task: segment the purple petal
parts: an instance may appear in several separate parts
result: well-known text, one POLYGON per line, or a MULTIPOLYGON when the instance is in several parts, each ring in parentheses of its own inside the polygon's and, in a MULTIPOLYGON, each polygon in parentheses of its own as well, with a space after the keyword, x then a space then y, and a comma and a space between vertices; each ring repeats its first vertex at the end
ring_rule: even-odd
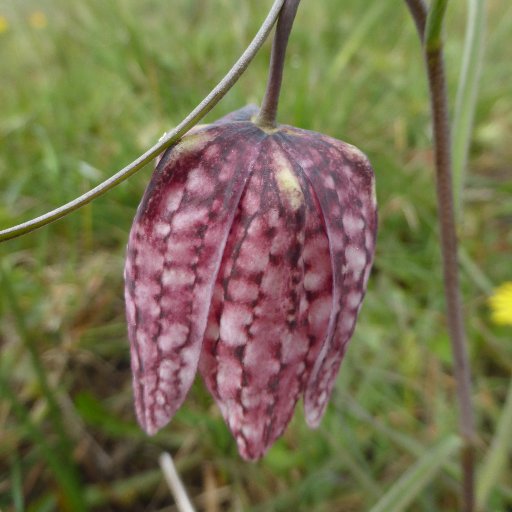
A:
MULTIPOLYGON (((315 205, 309 196, 305 198, 300 180, 296 175, 292 165, 271 136, 261 143, 260 153, 242 199, 229 237, 213 297, 200 366, 205 381, 237 441, 240 454, 247 459, 259 459, 282 433, 292 416, 295 405, 304 388, 305 378, 314 361, 311 354, 317 353, 325 335, 328 317, 310 325, 309 291, 304 287, 305 279, 309 287, 316 290, 332 287, 327 240, 315 205), (321 269, 315 272, 315 259, 320 262, 321 269)), ((318 312, 322 308, 315 304, 314 310, 318 312)))
POLYGON ((373 259, 377 226, 377 218, 374 187, 373 172, 367 159, 359 150, 343 142, 318 134, 290 128, 286 146, 290 152, 294 151, 320 204, 329 241, 333 274, 333 294, 327 335, 310 376, 305 391, 305 409, 306 419, 311 428, 319 425, 332 391, 336 377, 348 343, 352 335, 366 287, 373 259), (300 144, 300 138, 307 139, 308 144, 300 144))
MULTIPOLYGON (((166 152, 156 169, 139 208, 130 233, 125 271, 125 292, 129 337, 131 342, 132 368, 136 410, 139 421, 146 432, 152 435, 168 422, 182 403, 193 381, 196 372, 214 284, 231 224, 250 170, 247 166, 241 164, 242 154, 230 151, 235 134, 227 126, 206 128, 186 137, 174 147, 166 152)), ((251 144, 243 156, 245 162, 251 158, 251 144)), ((236 128, 236 136, 240 136, 240 127, 236 128)))

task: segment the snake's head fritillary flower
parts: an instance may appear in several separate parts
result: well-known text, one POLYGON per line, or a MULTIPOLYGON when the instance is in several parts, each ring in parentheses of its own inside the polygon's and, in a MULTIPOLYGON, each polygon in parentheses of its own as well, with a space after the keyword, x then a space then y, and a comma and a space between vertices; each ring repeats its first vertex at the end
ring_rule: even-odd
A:
POLYGON ((306 421, 312 427, 318 426, 323 415, 363 299, 374 254, 377 220, 373 172, 366 157, 351 145, 317 133, 283 125, 271 130, 263 129, 250 120, 254 110, 249 106, 185 137, 166 152, 158 164, 138 210, 130 233, 125 271, 127 316, 131 351, 136 412, 141 426, 151 435, 168 423, 185 399, 198 369, 238 444, 240 455, 248 460, 262 457, 290 422, 297 400, 303 396, 306 421))

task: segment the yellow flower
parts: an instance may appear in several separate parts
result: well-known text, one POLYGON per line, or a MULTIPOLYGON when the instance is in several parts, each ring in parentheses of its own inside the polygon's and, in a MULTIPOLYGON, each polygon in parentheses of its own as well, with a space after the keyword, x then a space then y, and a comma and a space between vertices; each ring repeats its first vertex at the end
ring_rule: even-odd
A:
POLYGON ((506 282, 497 288, 488 300, 489 305, 491 309, 491 317, 494 323, 503 325, 508 324, 512 325, 512 282, 506 282))
POLYGON ((42 29, 46 27, 47 25, 47 19, 45 13, 41 11, 38 10, 31 13, 28 20, 31 27, 37 29, 42 29))
POLYGON ((9 26, 7 19, 5 16, 0 15, 0 34, 5 32, 8 30, 9 26))

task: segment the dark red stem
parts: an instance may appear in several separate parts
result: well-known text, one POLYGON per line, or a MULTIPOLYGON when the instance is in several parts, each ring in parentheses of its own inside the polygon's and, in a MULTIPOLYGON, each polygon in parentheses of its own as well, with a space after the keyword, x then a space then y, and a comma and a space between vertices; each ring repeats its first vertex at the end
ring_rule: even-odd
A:
POLYGON ((286 0, 282 8, 277 24, 274 38, 272 48, 268 80, 265 94, 260 111, 256 120, 257 124, 263 127, 272 128, 276 126, 276 118, 281 87, 287 46, 293 24, 300 0, 286 0))
POLYGON ((461 462, 463 478, 463 494, 462 511, 473 512, 475 507, 474 490, 475 441, 476 437, 474 415, 471 397, 471 378, 466 336, 461 302, 457 256, 458 248, 453 200, 451 150, 449 118, 442 44, 429 48, 424 44, 426 22, 428 13, 424 0, 405 0, 412 14, 422 41, 429 83, 433 129, 436 173, 436 185, 444 278, 448 327, 451 341, 457 390, 457 397, 460 411, 459 418, 459 428, 463 443, 461 462))

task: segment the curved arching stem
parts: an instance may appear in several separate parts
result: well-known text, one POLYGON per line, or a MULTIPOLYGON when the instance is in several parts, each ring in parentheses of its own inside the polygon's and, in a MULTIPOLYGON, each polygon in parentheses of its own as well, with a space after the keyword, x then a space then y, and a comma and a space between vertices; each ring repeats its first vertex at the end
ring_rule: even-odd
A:
POLYGON ((289 38, 300 0, 286 0, 279 16, 274 37, 272 48, 268 80, 266 90, 260 111, 255 121, 259 125, 263 127, 272 128, 276 126, 276 118, 282 81, 284 64, 288 42, 289 38))
POLYGON ((415 23, 420 39, 423 40, 425 29, 428 10, 424 0, 405 0, 408 7, 415 23))
POLYGON ((0 231, 0 242, 21 236, 37 229, 67 215, 85 205, 113 188, 138 171, 165 149, 177 141, 215 106, 236 82, 248 66, 268 36, 279 14, 285 0, 275 0, 266 18, 255 36, 247 48, 226 75, 218 84, 181 123, 163 137, 151 148, 142 155, 108 179, 79 197, 41 216, 10 228, 0 231))
POLYGON ((475 508, 474 499, 474 465, 476 432, 471 396, 471 375, 467 349, 467 343, 461 302, 458 267, 458 247, 454 207, 449 116, 441 32, 443 19, 448 0, 434 0, 429 11, 423 0, 405 0, 415 21, 422 43, 428 78, 433 126, 436 178, 436 187, 438 207, 448 328, 451 340, 459 410, 459 429, 463 442, 461 462, 463 481, 463 494, 462 511, 473 512, 475 508))

